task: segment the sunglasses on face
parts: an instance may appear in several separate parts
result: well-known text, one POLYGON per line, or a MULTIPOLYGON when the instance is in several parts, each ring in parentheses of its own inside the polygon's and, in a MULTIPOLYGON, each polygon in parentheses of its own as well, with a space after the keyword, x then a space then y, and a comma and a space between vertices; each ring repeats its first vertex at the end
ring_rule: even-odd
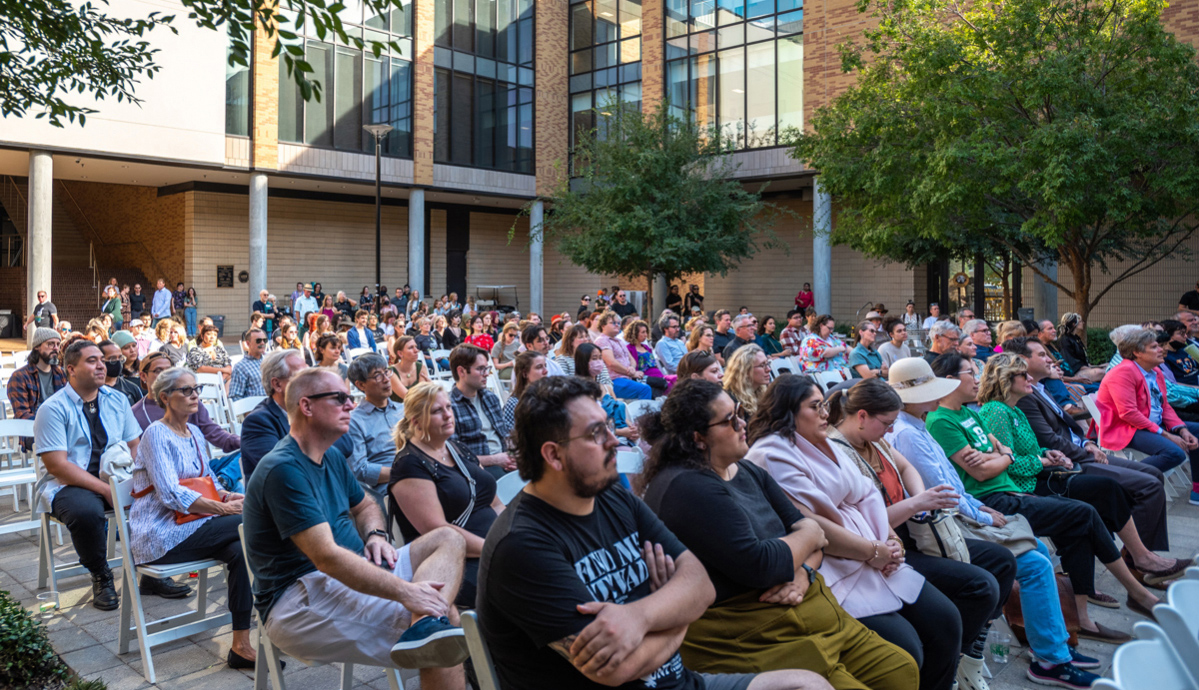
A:
POLYGON ((253 344, 262 344, 266 342, 266 338, 256 338, 251 340, 252 345, 253 344))
POLYGON ((347 393, 340 391, 330 391, 306 396, 310 400, 316 400, 326 398, 331 398, 335 400, 339 406, 344 406, 351 396, 347 393))

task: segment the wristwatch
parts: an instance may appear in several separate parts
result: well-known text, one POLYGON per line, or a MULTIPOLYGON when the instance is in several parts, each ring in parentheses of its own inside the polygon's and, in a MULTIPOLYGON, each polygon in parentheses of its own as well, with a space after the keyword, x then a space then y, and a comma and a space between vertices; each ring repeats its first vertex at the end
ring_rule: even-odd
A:
POLYGON ((815 583, 816 575, 816 571, 804 562, 801 567, 807 572, 808 580, 809 584, 815 583))
POLYGON ((385 541, 389 541, 388 535, 384 530, 378 529, 374 529, 368 532, 364 540, 368 540, 372 536, 378 536, 382 537, 385 541))

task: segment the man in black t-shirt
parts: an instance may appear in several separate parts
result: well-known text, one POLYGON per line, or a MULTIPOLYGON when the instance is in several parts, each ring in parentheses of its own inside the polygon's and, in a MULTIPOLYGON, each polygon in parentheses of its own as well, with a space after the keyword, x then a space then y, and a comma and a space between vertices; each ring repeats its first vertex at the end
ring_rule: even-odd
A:
POLYGON ((805 671, 711 676, 684 669, 678 650, 689 624, 699 618, 714 599, 714 589, 702 565, 640 500, 617 485, 615 457, 617 441, 598 402, 600 391, 594 382, 574 377, 545 377, 523 392, 514 417, 519 472, 530 482, 499 517, 486 538, 481 559, 477 607, 483 635, 490 649, 502 687, 551 690, 610 687, 680 690, 748 690, 829 688, 823 679, 805 671))
POLYGON ((611 306, 611 310, 618 314, 623 319, 628 316, 638 314, 636 307, 627 301, 627 293, 623 290, 618 290, 615 295, 615 300, 611 306))
POLYGON ((1189 312, 1193 314, 1199 315, 1199 282, 1197 282, 1195 288, 1183 294, 1179 302, 1179 309, 1189 312))

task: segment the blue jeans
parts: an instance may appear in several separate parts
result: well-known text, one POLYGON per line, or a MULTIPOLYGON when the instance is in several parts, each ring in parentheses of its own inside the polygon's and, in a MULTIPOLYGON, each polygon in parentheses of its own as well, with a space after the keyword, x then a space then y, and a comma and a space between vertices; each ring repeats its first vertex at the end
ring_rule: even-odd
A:
POLYGON ((1029 644, 1039 659, 1047 663, 1058 664, 1071 662, 1071 655, 1067 643, 1068 635, 1061 609, 1053 567, 1050 561, 1047 547, 1037 539, 1035 550, 1027 552, 1016 558, 1017 570, 1016 577, 1020 584, 1021 605, 1029 644))
MULTIPOLYGON (((1192 476, 1199 479, 1199 460, 1199 449, 1189 452, 1185 451, 1164 437, 1144 430, 1137 430, 1128 446, 1147 455, 1143 462, 1159 470, 1164 473, 1180 465, 1189 458, 1191 463, 1192 476)), ((1183 422, 1191 433, 1199 438, 1199 424, 1192 422, 1183 422)))
POLYGON ((625 378, 612 378, 613 389, 619 399, 643 399, 648 400, 652 399, 652 389, 646 384, 625 378))
POLYGON ((187 333, 190 338, 194 338, 196 334, 197 316, 197 309, 194 307, 186 307, 184 311, 186 320, 187 329, 187 333))

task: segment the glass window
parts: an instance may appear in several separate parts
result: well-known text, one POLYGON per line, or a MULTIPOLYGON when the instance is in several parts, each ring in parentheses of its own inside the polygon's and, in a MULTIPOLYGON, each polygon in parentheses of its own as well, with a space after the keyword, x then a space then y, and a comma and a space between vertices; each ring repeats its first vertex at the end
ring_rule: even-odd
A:
POLYGON ((803 124, 803 35, 793 35, 778 40, 778 128, 781 135, 788 127, 801 128, 803 124))
POLYGON ((241 136, 248 136, 250 125, 250 69, 238 64, 229 65, 228 57, 231 53, 231 41, 227 44, 226 61, 226 93, 225 126, 226 134, 241 136))
POLYGON ((435 72, 435 88, 434 99, 435 103, 434 132, 434 162, 448 162, 450 158, 450 149, 449 145, 451 133, 450 120, 450 70, 437 68, 435 72))
POLYGON ((299 89, 292 76, 288 72, 286 64, 281 58, 279 64, 279 96, 278 119, 278 137, 280 141, 289 142, 301 142, 303 138, 302 134, 304 113, 304 102, 300 94, 299 89))
POLYGON ((747 107, 748 147, 771 146, 775 144, 776 115, 775 110, 775 82, 774 41, 750 45, 747 50, 747 107))
MULTIPOLYGON (((580 134, 585 135, 604 124, 596 120, 593 111, 604 106, 611 100, 623 100, 640 105, 642 0, 577 0, 571 4, 570 25, 571 47, 571 93, 571 145, 577 145, 580 134)), ((686 3, 668 0, 668 11, 682 12, 677 21, 686 22, 686 3)))
POLYGON ((305 105, 305 133, 304 142, 310 145, 329 147, 333 145, 331 127, 333 119, 334 90, 330 88, 333 84, 333 49, 331 45, 310 41, 306 46, 306 58, 313 69, 310 78, 322 85, 321 99, 318 103, 315 97, 305 105))
POLYGON ((361 51, 338 49, 336 59, 337 72, 335 82, 336 93, 334 101, 336 116, 334 136, 334 147, 342 149, 360 149, 363 136, 368 134, 363 129, 362 107, 363 99, 363 57, 361 51))
POLYGON ((721 136, 732 141, 739 148, 743 146, 745 125, 745 62, 743 52, 740 48, 719 53, 719 119, 721 130, 721 136))

